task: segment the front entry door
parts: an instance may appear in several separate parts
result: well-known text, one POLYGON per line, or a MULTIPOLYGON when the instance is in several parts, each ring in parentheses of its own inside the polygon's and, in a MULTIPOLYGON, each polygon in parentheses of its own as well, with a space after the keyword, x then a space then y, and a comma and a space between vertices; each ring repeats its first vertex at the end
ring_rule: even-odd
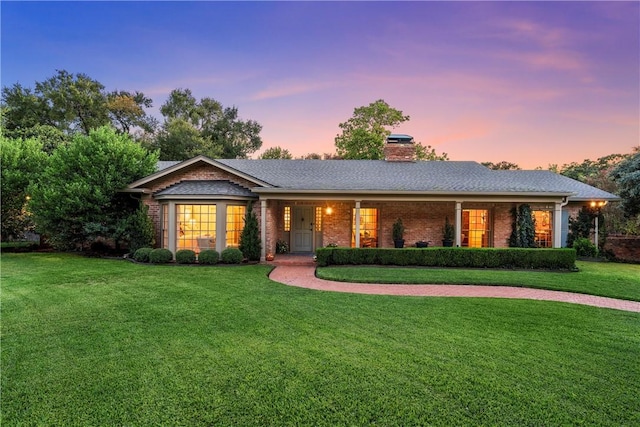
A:
POLYGON ((313 248, 313 219, 314 219, 312 207, 303 207, 297 206, 293 208, 292 245, 291 252, 312 252, 313 248))

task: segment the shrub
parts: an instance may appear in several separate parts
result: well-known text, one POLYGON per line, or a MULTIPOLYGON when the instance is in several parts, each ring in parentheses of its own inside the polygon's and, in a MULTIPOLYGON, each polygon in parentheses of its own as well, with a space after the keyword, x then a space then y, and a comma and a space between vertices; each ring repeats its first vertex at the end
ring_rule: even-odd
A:
POLYGON ((493 248, 465 248, 436 247, 432 248, 406 248, 401 250, 386 248, 320 248, 316 251, 318 266, 339 265, 353 265, 372 264, 405 266, 409 265, 439 267, 483 268, 515 268, 538 269, 560 269, 571 270, 575 267, 576 251, 572 249, 544 249, 522 248, 499 249, 493 248))
POLYGON ((276 243, 276 253, 279 254, 285 254, 289 252, 289 246, 287 242, 283 240, 278 240, 276 243))
POLYGON ((595 245, 588 239, 583 237, 579 237, 573 241, 572 247, 575 249, 578 256, 588 257, 592 257, 597 256, 597 249, 595 245))
POLYGON ((228 248, 223 250, 221 254, 221 262, 225 264, 240 264, 243 260, 243 255, 241 251, 236 248, 228 248))
POLYGON ((198 256, 198 262, 201 264, 212 265, 217 264, 220 258, 220 254, 215 250, 211 249, 207 249, 201 251, 198 256))
POLYGON ((189 249, 181 249, 176 252, 175 257, 177 263, 180 264, 191 264, 195 263, 196 259, 196 255, 194 251, 189 249))
POLYGON ((135 251, 133 255, 133 259, 136 261, 145 263, 150 261, 149 256, 153 249, 148 247, 144 247, 135 251))
POLYGON ((240 237, 239 249, 245 258, 251 261, 256 261, 260 259, 262 245, 259 235, 259 230, 257 218, 253 210, 253 204, 249 202, 244 219, 245 224, 240 237))
POLYGON ((173 255, 171 251, 167 249, 163 248, 158 248, 152 250, 149 254, 149 262, 156 264, 168 263, 172 261, 173 255))

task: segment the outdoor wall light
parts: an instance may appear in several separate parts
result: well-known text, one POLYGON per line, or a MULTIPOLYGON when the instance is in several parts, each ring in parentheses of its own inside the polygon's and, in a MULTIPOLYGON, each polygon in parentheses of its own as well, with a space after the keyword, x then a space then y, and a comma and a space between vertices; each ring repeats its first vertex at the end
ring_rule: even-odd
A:
POLYGON ((331 215, 333 213, 333 209, 331 207, 327 207, 326 209, 326 213, 327 215, 331 215))

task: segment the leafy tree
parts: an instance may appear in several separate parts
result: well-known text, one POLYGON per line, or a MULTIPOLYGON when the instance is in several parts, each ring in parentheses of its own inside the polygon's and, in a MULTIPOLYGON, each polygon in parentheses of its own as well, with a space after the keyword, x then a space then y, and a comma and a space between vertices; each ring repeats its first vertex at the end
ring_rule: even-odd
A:
POLYGON ((301 157, 301 159, 310 160, 322 160, 322 155, 321 155, 317 153, 309 153, 301 157))
POLYGON ((2 89, 2 126, 8 136, 21 137, 32 136, 33 131, 28 130, 38 126, 49 126, 66 135, 77 133, 88 134, 91 130, 111 123, 122 132, 128 133, 134 126, 149 129, 153 126, 154 120, 147 116, 143 108, 151 106, 151 100, 139 92, 115 91, 111 93, 106 93, 104 85, 82 73, 74 74, 59 69, 54 76, 42 82, 36 82, 34 91, 17 84, 2 89))
POLYGON ((424 146, 419 142, 415 142, 416 154, 416 160, 427 161, 435 161, 439 160, 441 161, 445 161, 449 160, 447 152, 442 154, 443 155, 438 155, 435 150, 431 145, 424 146))
POLYGON ((620 154, 612 154, 597 159, 596 161, 586 159, 581 163, 572 162, 572 163, 563 165, 560 169, 559 173, 570 178, 586 183, 593 186, 598 177, 603 175, 606 176, 610 170, 614 168, 620 161, 624 160, 628 156, 620 154))
POLYGON ((113 237, 117 241, 123 241, 129 249, 129 253, 134 253, 137 249, 148 247, 153 247, 155 243, 155 233, 153 223, 148 214, 148 206, 142 205, 128 216, 120 220, 116 227, 116 232, 113 237))
POLYGON ((29 213, 26 207, 29 184, 37 179, 47 161, 48 157, 43 151, 41 142, 35 139, 10 139, 0 135, 0 181, 2 200, 0 205, 1 225, 1 239, 21 238, 24 232, 33 228, 29 213))
POLYGON ((200 132, 190 123, 182 118, 173 118, 166 121, 154 140, 147 146, 152 149, 157 148, 160 152, 159 156, 160 160, 185 160, 201 154, 212 158, 216 158, 220 157, 221 151, 218 147, 207 145, 200 132))
POLYGON ((262 129, 261 125, 254 121, 250 120, 243 121, 238 118, 238 111, 236 107, 223 107, 221 103, 211 98, 203 98, 198 102, 189 89, 177 89, 172 91, 167 101, 162 106, 160 110, 165 118, 165 122, 159 136, 164 135, 155 143, 161 152, 161 159, 178 160, 191 157, 194 151, 211 157, 232 158, 246 158, 261 147, 262 141, 259 134, 262 129), (174 147, 171 154, 173 158, 161 151, 167 151, 167 141, 177 141, 181 136, 173 137, 174 132, 186 132, 192 136, 183 153, 174 147), (180 126, 175 126, 176 120, 180 120, 180 126), (191 144, 196 142, 200 147, 191 144), (191 130, 186 131, 188 125, 191 130))
POLYGON ((251 261, 256 261, 260 259, 261 251, 261 241, 259 235, 259 231, 257 218, 253 210, 253 204, 249 202, 244 219, 245 224, 242 232, 240 236, 239 249, 242 253, 244 257, 251 261))
POLYGON ((338 124, 343 133, 336 136, 335 141, 337 155, 345 159, 383 159, 383 149, 386 137, 392 132, 386 128, 394 128, 411 118, 407 115, 403 115, 402 111, 393 108, 381 99, 366 106, 355 108, 352 117, 345 122, 338 124))
POLYGON ((505 161, 502 161, 497 163, 487 162, 482 162, 481 164, 490 169, 495 170, 519 170, 521 169, 517 164, 505 161))
MULTIPOLYGON (((591 231, 594 227, 594 212, 587 207, 583 207, 578 213, 576 217, 569 217, 569 232, 567 236, 567 247, 573 247, 573 242, 581 238, 590 238, 591 231)), ((604 218, 600 217, 599 220, 604 218)))
POLYGON ((625 160, 619 163, 611 172, 610 177, 616 182, 619 187, 619 196, 622 198, 621 207, 627 217, 631 217, 640 215, 640 148, 636 147, 633 154, 625 160))
POLYGON ((286 149, 284 149, 278 146, 276 146, 268 149, 263 152, 259 157, 261 159, 291 159, 293 158, 290 152, 286 149))
POLYGON ((52 154, 38 181, 30 187, 31 197, 29 204, 38 230, 47 236, 56 248, 65 249, 82 247, 100 237, 117 239, 121 237, 123 227, 122 223, 138 208, 138 202, 127 195, 118 192, 128 184, 155 171, 158 155, 149 152, 133 141, 128 135, 119 133, 110 126, 90 131, 89 135, 76 134, 70 143, 59 147, 52 154))

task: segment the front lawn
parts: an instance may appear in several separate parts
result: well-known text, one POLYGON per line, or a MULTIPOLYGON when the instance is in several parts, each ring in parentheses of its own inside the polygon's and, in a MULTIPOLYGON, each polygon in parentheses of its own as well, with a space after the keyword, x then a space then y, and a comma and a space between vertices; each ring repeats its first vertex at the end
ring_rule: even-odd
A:
POLYGON ((1 407, 2 425, 325 425, 500 425, 529 426, 552 425, 640 425, 638 349, 640 345, 640 314, 555 302, 491 299, 374 296, 324 292, 286 286, 268 280, 266 266, 202 267, 154 266, 57 254, 2 254, 1 407))
POLYGON ((640 265, 613 263, 576 261, 579 272, 554 272, 519 270, 465 269, 448 269, 409 267, 352 266, 322 267, 317 269, 316 274, 319 278, 340 281, 362 283, 415 284, 460 284, 483 285, 505 285, 575 292, 629 300, 640 301, 640 265))

